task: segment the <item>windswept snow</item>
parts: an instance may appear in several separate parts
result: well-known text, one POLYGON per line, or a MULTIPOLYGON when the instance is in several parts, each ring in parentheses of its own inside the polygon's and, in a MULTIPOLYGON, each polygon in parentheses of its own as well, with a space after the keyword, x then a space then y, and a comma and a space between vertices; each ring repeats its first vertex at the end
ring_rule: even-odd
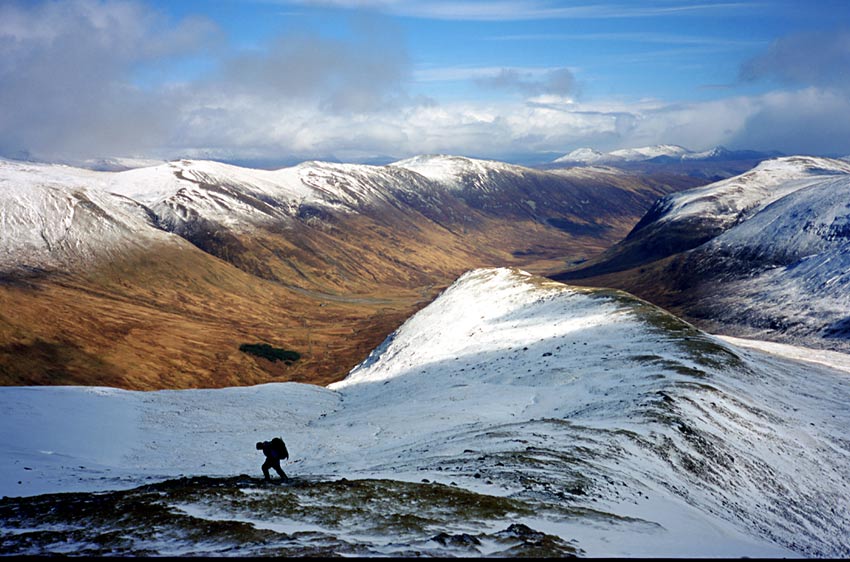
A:
MULTIPOLYGON (((281 434, 293 454, 286 472, 328 484, 321 501, 331 510, 338 490, 356 490, 370 482, 420 483, 429 491, 474 493, 477 501, 512 501, 514 514, 506 519, 460 519, 453 510, 438 512, 434 503, 417 503, 417 515, 431 521, 423 541, 445 530, 470 554, 486 554, 491 534, 516 522, 570 542, 589 556, 849 556, 850 450, 845 434, 850 420, 850 380, 846 372, 739 348, 701 333, 651 305, 618 292, 572 288, 512 269, 469 271, 435 301, 406 322, 344 380, 327 388, 290 383, 235 389, 141 393, 93 388, 0 388, 0 404, 5 422, 0 432, 0 495, 16 496, 58 491, 123 489, 154 480, 190 475, 227 478, 240 473, 259 474, 260 458, 252 443, 281 434), (483 537, 465 539, 461 532, 483 537)), ((364 537, 355 522, 303 519, 304 508, 279 507, 261 516, 263 529, 278 528, 293 542, 296 530, 331 533, 372 553, 395 552, 400 536, 364 537)), ((258 514, 240 506, 249 499, 278 492, 224 479, 220 486, 242 486, 245 495, 181 499, 178 509, 207 521, 246 521, 260 526, 258 514)), ((387 506, 371 487, 354 519, 405 508, 405 502, 387 506)), ((285 496, 310 491, 301 484, 285 496)), ((154 551, 170 552, 163 542, 154 551)))
POLYGON ((751 348, 798 361, 814 363, 843 371, 850 375, 850 354, 824 350, 819 350, 779 343, 727 336, 716 336, 721 339, 738 347, 751 348))
POLYGON ((847 209, 850 204, 850 167, 848 173, 834 176, 821 177, 810 185, 799 188, 796 182, 784 183, 756 204, 749 216, 713 240, 711 245, 731 251, 745 251, 752 256, 770 259, 778 263, 798 260, 831 249, 846 248, 850 242, 850 214, 847 209), (776 192, 783 193, 779 197, 776 192))

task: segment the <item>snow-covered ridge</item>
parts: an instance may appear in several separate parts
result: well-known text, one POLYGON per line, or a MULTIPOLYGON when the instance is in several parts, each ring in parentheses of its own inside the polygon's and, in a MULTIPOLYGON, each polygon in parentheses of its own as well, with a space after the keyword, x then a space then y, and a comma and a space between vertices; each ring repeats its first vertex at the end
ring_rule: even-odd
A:
POLYGON ((232 227, 248 227, 259 222, 290 216, 303 204, 326 206, 344 212, 356 212, 361 206, 391 200, 397 192, 423 193, 435 189, 455 190, 462 185, 477 185, 490 174, 521 171, 526 169, 498 162, 447 156, 421 156, 387 166, 375 166, 311 161, 276 170, 249 169, 213 161, 184 160, 118 172, 99 172, 66 166, 3 161, 0 167, 0 181, 7 185, 26 186, 84 186, 128 197, 154 210, 158 215, 176 220, 195 214, 232 227))
POLYGON ((459 156, 434 155, 415 157, 385 166, 309 161, 290 167, 273 170, 250 169, 212 161, 182 160, 151 168, 143 168, 121 172, 110 178, 105 187, 111 191, 128 196, 147 204, 154 205, 194 185, 196 189, 205 185, 233 187, 247 193, 256 193, 282 201, 305 202, 349 209, 390 197, 393 191, 423 189, 422 181, 416 182, 408 172, 412 171, 443 188, 456 189, 464 178, 471 175, 483 176, 496 172, 516 172, 525 168, 495 161, 478 160, 459 156))
POLYGON ((677 145, 654 145, 652 146, 615 150, 607 153, 603 153, 595 149, 587 147, 577 149, 554 160, 554 162, 567 162, 591 164, 601 164, 635 162, 645 161, 660 157, 679 158, 696 153, 677 145))
POLYGON ((106 192, 101 187, 111 174, 57 165, 45 165, 0 161, 0 270, 38 270, 70 267, 113 256, 134 248, 144 248, 153 243, 181 244, 181 240, 162 231, 155 226, 149 210, 133 200, 106 192))
POLYGON ((850 324, 847 319, 850 308, 850 179, 850 173, 842 173, 802 186, 767 204, 759 203, 757 211, 747 213, 746 218, 694 251, 693 260, 705 260, 741 271, 735 280, 727 279, 722 290, 710 305, 719 316, 746 327, 749 334, 758 335, 764 326, 771 326, 790 341, 819 339, 818 345, 847 350, 850 343, 850 324))
MULTIPOLYGON (((15 224, 14 232, 7 226, 0 250, 7 258, 4 267, 15 262, 13 258, 43 239, 54 240, 52 234, 43 235, 43 224, 59 224, 62 220, 50 206, 11 195, 13 190, 42 191, 49 187, 64 190, 81 188, 101 194, 93 196, 105 200, 116 196, 136 202, 140 211, 151 219, 144 230, 156 228, 186 236, 195 242, 213 231, 251 232, 258 228, 287 226, 294 220, 336 214, 381 213, 390 208, 410 209, 428 216, 453 217, 453 206, 466 204, 464 197, 471 194, 500 197, 501 192, 508 195, 491 208, 504 213, 516 208, 518 213, 527 213, 527 202, 519 199, 525 179, 532 178, 536 186, 558 183, 566 173, 550 174, 504 163, 453 156, 435 155, 416 157, 385 166, 377 166, 310 161, 277 170, 260 170, 201 160, 182 160, 117 172, 99 172, 67 166, 4 161, 0 164, 0 184, 6 186, 7 203, 0 208, 6 224, 15 224)), ((117 249, 115 236, 99 241, 100 228, 92 228, 91 240, 78 240, 71 245, 106 246, 117 249)), ((66 257, 58 256, 55 263, 70 263, 66 257)), ((45 246, 61 252, 64 247, 53 244, 45 246)), ((105 220, 110 213, 105 206, 100 217, 105 220)))
POLYGON ((718 146, 711 149, 699 152, 686 152, 680 155, 682 160, 706 160, 717 159, 731 156, 732 152, 722 146, 718 146))
POLYGON ((662 291, 680 294, 687 314, 719 324, 732 334, 840 350, 850 349, 850 323, 847 319, 850 301, 850 163, 837 159, 797 156, 768 160, 742 175, 701 187, 676 193, 658 200, 624 240, 608 250, 607 260, 587 268, 595 273, 629 269, 675 255, 671 265, 656 264, 666 272, 653 282, 662 291))
POLYGON ((210 161, 183 160, 118 172, 101 172, 67 166, 0 160, 0 268, 48 269, 69 267, 144 244, 151 239, 167 240, 163 227, 171 230, 182 223, 200 218, 233 229, 250 229, 260 224, 288 219, 296 214, 302 205, 319 205, 342 212, 356 212, 361 206, 392 199, 393 193, 405 190, 423 192, 437 187, 423 178, 399 168, 313 162, 273 171, 249 169, 210 161))
MULTIPOLYGON (((261 459, 253 454, 253 442, 282 433, 291 454, 288 474, 322 480, 372 478, 450 484, 487 496, 512 498, 534 507, 530 513, 513 515, 512 521, 573 541, 590 556, 845 556, 850 550, 845 530, 850 522, 850 455, 843 443, 850 418, 850 382, 845 373, 740 349, 699 332, 650 305, 617 292, 572 288, 511 269, 471 271, 407 322, 345 380, 327 389, 291 383, 236 389, 142 393, 80 388, 2 388, 0 405, 8 417, 0 430, 0 494, 15 495, 52 491, 116 489, 183 474, 221 476, 258 472, 261 459)), ((256 513, 219 512, 203 498, 179 507, 206 519, 256 521, 256 513)), ((266 523, 298 529, 297 515, 281 508, 266 523)), ((481 523, 455 521, 474 534, 481 523)), ((373 544, 398 537, 369 537, 373 544)), ((263 492, 243 483, 248 495, 263 492)), ((329 532, 345 533, 345 525, 329 532)))
POLYGON ((721 145, 704 151, 696 152, 680 146, 663 144, 651 146, 616 150, 604 153, 592 148, 579 148, 554 160, 555 163, 575 164, 582 165, 604 164, 613 165, 656 161, 657 162, 693 162, 744 159, 764 159, 771 156, 776 156, 778 153, 762 153, 754 151, 731 151, 721 145))
POLYGON ((703 216, 727 225, 740 220, 790 193, 838 176, 850 174, 850 164, 841 160, 813 157, 795 156, 774 159, 763 162, 749 172, 705 186, 688 190, 667 196, 657 207, 663 207, 664 213, 654 218, 658 222, 680 220, 692 216, 703 216))
POLYGON ((466 157, 446 155, 422 155, 388 164, 392 167, 401 168, 415 172, 443 186, 456 190, 471 186, 482 186, 485 182, 488 175, 496 173, 519 174, 529 170, 522 167, 496 161, 476 159, 466 157))
POLYGON ((616 150, 608 153, 613 156, 628 161, 638 161, 647 160, 663 156, 672 157, 679 157, 691 153, 691 151, 683 147, 676 145, 668 145, 657 145, 637 148, 616 150))
POLYGON ((609 154, 603 153, 595 149, 587 147, 574 150, 571 152, 554 160, 554 162, 580 162, 590 164, 604 161, 609 158, 609 154))

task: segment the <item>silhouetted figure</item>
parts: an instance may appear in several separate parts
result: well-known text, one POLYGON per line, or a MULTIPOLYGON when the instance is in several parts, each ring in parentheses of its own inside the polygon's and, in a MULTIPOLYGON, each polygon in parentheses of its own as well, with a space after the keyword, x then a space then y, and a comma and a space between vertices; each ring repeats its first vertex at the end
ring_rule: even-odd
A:
POLYGON ((285 444, 281 438, 277 437, 270 441, 256 442, 256 450, 262 450, 266 458, 262 468, 266 481, 271 481, 269 469, 273 467, 283 481, 288 478, 282 469, 280 465, 281 460, 287 459, 289 455, 285 444))

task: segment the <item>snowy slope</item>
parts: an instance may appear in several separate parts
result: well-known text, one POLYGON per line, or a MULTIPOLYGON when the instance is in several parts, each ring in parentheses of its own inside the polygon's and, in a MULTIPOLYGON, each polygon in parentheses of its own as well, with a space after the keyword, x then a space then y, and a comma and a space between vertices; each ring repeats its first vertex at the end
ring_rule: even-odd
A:
POLYGON ((591 164, 610 164, 647 161, 655 158, 664 157, 676 159, 685 157, 687 155, 693 155, 692 151, 677 145, 654 145, 645 147, 615 150, 607 153, 603 153, 591 148, 580 148, 554 160, 556 162, 591 164))
POLYGON ((775 159, 764 162, 751 171, 735 177, 705 186, 670 195, 656 204, 649 214, 655 222, 678 221, 697 216, 714 221, 722 228, 744 219, 785 195, 823 181, 835 175, 850 174, 850 165, 838 160, 813 157, 795 156, 775 159))
MULTIPOLYGON (((237 389, 140 393, 93 388, 2 388, 0 402, 5 422, 0 430, 0 494, 18 496, 54 491, 119 489, 180 475, 208 475, 221 480, 173 482, 140 494, 207 529, 203 545, 184 546, 191 536, 145 543, 157 553, 223 552, 234 542, 216 531, 221 521, 243 522, 268 534, 261 540, 303 545, 320 539, 335 545, 333 552, 388 554, 423 552, 475 555, 494 551, 494 541, 521 535, 573 547, 590 556, 847 556, 850 552, 846 530, 850 521, 850 453, 845 436, 850 417, 850 380, 845 372, 738 348, 701 333, 648 304, 617 292, 571 288, 512 269, 470 271, 404 325, 343 381, 325 388, 289 383, 237 389), (287 473, 307 478, 278 493, 232 475, 260 472, 253 442, 283 435, 292 454, 287 473), (533 533, 505 529, 512 523, 527 525, 533 533), (256 509, 274 497, 282 498, 258 515, 256 509), (494 506, 488 515, 473 509, 494 506)), ((39 512, 64 505, 56 495, 19 525, 44 526, 39 512)), ((5 544, 22 544, 14 537, 30 536, 5 519, 5 544)))
POLYGON ((636 161, 642 161, 660 157, 681 157, 692 152, 691 151, 678 145, 655 145, 653 146, 616 150, 609 153, 612 156, 629 162, 636 161))
MULTIPOLYGON (((575 165, 623 165, 645 163, 668 164, 682 163, 693 164, 742 160, 748 160, 761 161, 771 157, 781 156, 780 152, 766 153, 749 150, 729 150, 722 146, 718 146, 707 150, 696 152, 677 145, 656 145, 644 147, 616 150, 606 153, 590 148, 580 148, 558 158, 552 162, 575 165)), ((723 169, 719 168, 715 173, 723 169)))
MULTIPOLYGON (((832 159, 795 156, 765 161, 749 172, 704 186, 674 193, 657 200, 624 240, 613 246, 591 267, 586 268, 589 275, 622 270, 695 248, 715 238, 734 226, 744 224, 772 204, 793 193, 809 188, 830 190, 831 181, 849 177, 850 167, 846 162, 832 159)), ((767 239, 773 236, 773 221, 766 221, 771 224, 757 222, 756 232, 767 239)), ((787 232, 802 227, 796 214, 786 225, 787 232)), ((775 244, 785 244, 784 238, 774 238, 775 244)))
POLYGON ((681 160, 713 160, 733 157, 735 155, 723 146, 718 146, 708 150, 697 152, 687 152, 680 155, 681 160))
POLYGON ((1 268, 42 269, 85 264, 158 241, 174 242, 177 238, 162 231, 180 231, 180 226, 197 221, 237 230, 283 221, 296 215, 303 205, 317 205, 343 212, 356 212, 364 206, 394 200, 399 192, 413 193, 422 198, 434 187, 420 176, 397 168, 311 162, 274 171, 248 169, 216 162, 186 160, 119 172, 99 172, 67 166, 28 163, 2 160, 0 166, 0 262, 1 268))
POLYGON ((563 280, 615 273, 657 262, 648 274, 624 275, 622 281, 606 282, 632 291, 641 291, 665 306, 678 307, 692 318, 711 323, 712 329, 749 337, 773 339, 841 350, 850 350, 850 257, 850 166, 843 160, 797 156, 766 161, 747 173, 702 187, 679 192, 658 200, 627 237, 582 270, 564 273, 563 280), (657 260, 671 258, 667 265, 657 260))
MULTIPOLYGON (((21 255, 21 245, 30 248, 42 243, 42 223, 59 224, 64 220, 46 203, 23 203, 29 210, 23 211, 17 202, 49 186, 56 193, 83 187, 97 194, 85 196, 100 200, 133 201, 153 227, 182 236, 200 248, 223 259, 257 249, 239 235, 276 238, 299 222, 310 228, 321 225, 328 232, 348 218, 362 216, 385 225, 427 233, 428 227, 449 232, 467 231, 489 218, 515 223, 517 219, 545 225, 555 239, 566 236, 609 237, 612 225, 633 218, 636 206, 645 205, 655 194, 670 191, 670 185, 623 176, 611 181, 612 170, 560 171, 553 173, 498 162, 443 155, 418 156, 386 166, 308 162, 277 170, 257 170, 204 160, 182 160, 117 172, 96 172, 84 169, 6 161, 0 163, 0 181, 5 193, 0 209, 16 225, 0 243, 6 256, 21 255)), ((60 263, 77 263, 80 256, 57 255, 54 260, 60 263)), ((95 247, 101 240, 96 235, 89 241, 76 241, 95 247)), ((53 251, 61 254, 66 248, 52 244, 53 251)), ((305 253, 315 253, 315 248, 301 245, 305 253)), ((103 218, 107 219, 111 210, 103 205, 103 218)), ((541 240, 541 247, 552 246, 548 240, 541 240)), ((246 256, 246 264, 259 256, 246 256)))
POLYGON ((157 166, 165 163, 165 160, 133 157, 114 157, 108 158, 87 159, 79 163, 80 166, 91 170, 116 172, 139 168, 157 166))
POLYGON ((388 167, 401 168, 415 172, 449 189, 460 190, 467 188, 483 190, 493 189, 492 182, 488 181, 490 177, 499 174, 503 174, 511 176, 519 176, 528 169, 502 162, 447 155, 421 155, 392 163, 388 167))
POLYGON ((109 186, 112 191, 126 195, 143 202, 154 205, 188 187, 202 188, 206 186, 229 187, 260 198, 272 198, 282 201, 321 203, 333 206, 356 206, 388 195, 388 187, 398 183, 399 177, 393 169, 377 166, 310 161, 291 167, 272 171, 239 167, 218 162, 183 160, 152 168, 137 169, 115 174, 109 186))
POLYGON ((745 333, 758 337, 775 331, 791 342, 799 338, 820 339, 820 344, 846 350, 850 339, 850 223, 850 175, 841 175, 831 179, 826 179, 787 194, 693 251, 687 260, 703 269, 712 269, 723 276, 724 288, 700 306, 710 314, 749 327, 745 333))
POLYGON ((233 228, 244 228, 293 216, 301 204, 318 204, 344 211, 352 211, 359 205, 370 203, 386 195, 383 189, 389 183, 378 167, 310 162, 293 167, 272 171, 243 168, 217 162, 183 160, 155 167, 132 170, 116 174, 110 179, 107 189, 142 202, 154 209, 167 225, 196 216, 233 228))
POLYGON ((157 228, 149 210, 130 199, 105 192, 100 187, 110 174, 62 166, 0 161, 0 271, 66 268, 88 263, 96 259, 106 259, 129 250, 145 248, 154 243, 183 244, 182 240, 157 228))
MULTIPOLYGON (((769 205, 762 201, 753 206, 756 210, 750 215, 745 215, 742 221, 713 240, 711 244, 713 251, 746 252, 751 260, 763 260, 778 263, 792 262, 827 250, 847 247, 850 242, 850 216, 847 209, 850 204, 850 172, 833 178, 828 177, 776 199, 776 191, 784 191, 789 188, 788 182, 771 194, 767 200, 777 199, 769 205)), ((796 188, 797 183, 793 182, 789 185, 796 188)))
POLYGON ((552 162, 575 162, 589 164, 603 162, 607 159, 610 159, 610 154, 603 153, 595 149, 587 147, 583 147, 572 151, 571 152, 556 159, 552 162))

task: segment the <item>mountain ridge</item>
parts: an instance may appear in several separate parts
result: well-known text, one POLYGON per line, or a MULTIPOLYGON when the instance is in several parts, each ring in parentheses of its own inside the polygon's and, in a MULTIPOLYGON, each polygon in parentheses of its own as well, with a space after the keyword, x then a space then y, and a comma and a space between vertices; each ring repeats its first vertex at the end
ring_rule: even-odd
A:
POLYGON ((704 327, 734 335, 763 338, 839 350, 849 350, 846 312, 850 307, 846 297, 846 256, 850 243, 847 209, 850 204, 850 168, 844 160, 809 157, 787 157, 766 162, 740 176, 659 199, 624 240, 588 262, 554 277, 564 280, 624 288, 686 316, 704 327))
POLYGON ((165 553, 220 552, 237 544, 248 554, 279 544, 287 554, 314 552, 317 537, 340 553, 481 555, 499 551, 489 534, 513 521, 512 545, 536 536, 537 554, 585 553, 591 556, 843 556, 847 554, 848 488, 846 434, 850 388, 845 372, 737 347, 702 332, 657 307, 620 291, 571 287, 515 269, 470 270, 399 328, 344 380, 328 388, 292 383, 214 390, 143 393, 104 388, 0 388, 0 407, 9 408, 13 428, 34 428, 28 433, 0 427, 0 485, 4 496, 66 492, 52 496, 5 498, 0 504, 0 516, 22 530, 6 541, 11 552, 54 552, 68 528, 78 537, 100 536, 104 548, 165 553), (281 432, 292 456, 286 470, 293 480, 270 490, 247 474, 259 475, 261 457, 244 454, 256 441, 281 432), (166 490, 174 517, 159 517, 161 540, 132 531, 119 504, 156 505, 166 490), (258 507, 267 512, 264 537, 228 532, 234 525, 255 522, 258 507), (78 506, 100 501, 97 512, 67 509, 70 499, 78 506), (203 520, 206 540, 199 545, 192 530, 203 520), (121 530, 119 544, 103 534, 104 529, 121 530), (65 412, 83 412, 69 425, 65 412), (309 523, 310 533, 291 533, 309 523), (102 415, 113 421, 104 433, 102 415), (36 534, 49 525, 53 536, 36 534))
POLYGON ((703 151, 693 151, 678 145, 667 145, 663 144, 635 148, 619 149, 605 153, 589 147, 580 148, 554 159, 552 163, 560 163, 580 165, 652 162, 703 161, 764 159, 784 156, 776 151, 764 152, 749 150, 730 150, 720 145, 703 151))
POLYGON ((625 232, 657 196, 699 182, 687 178, 665 177, 643 178, 617 171, 545 171, 457 158, 460 185, 445 185, 402 167, 307 163, 274 171, 251 170, 213 162, 181 161, 121 172, 97 172, 66 167, 8 162, 0 167, 0 182, 30 191, 90 193, 102 206, 79 205, 78 221, 85 215, 98 227, 72 230, 82 236, 72 244, 45 243, 64 216, 51 206, 33 202, 29 208, 4 206, 0 255, 5 257, 0 288, 0 379, 7 384, 112 383, 131 388, 225 386, 283 379, 328 383, 337 380, 403 320, 469 267, 479 265, 516 265, 554 271, 563 258, 582 259, 600 251, 625 232), (300 352, 303 359, 288 367, 238 353, 239 345, 260 341, 300 352), (109 206, 129 206, 138 215, 115 242, 109 206), (38 256, 24 242, 31 239, 46 259, 30 264, 20 256, 38 256), (467 174, 469 165, 482 167, 485 173, 467 174), (171 356, 158 358, 162 348, 171 356))

